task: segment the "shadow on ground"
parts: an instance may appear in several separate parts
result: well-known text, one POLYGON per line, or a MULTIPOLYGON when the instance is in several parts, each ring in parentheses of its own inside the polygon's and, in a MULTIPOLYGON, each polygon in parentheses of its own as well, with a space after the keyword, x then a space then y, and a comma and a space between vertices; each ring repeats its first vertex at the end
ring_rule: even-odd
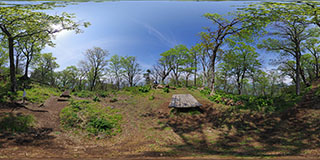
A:
POLYGON ((1 108, 0 117, 0 148, 12 145, 17 146, 33 146, 50 145, 55 136, 49 134, 54 130, 51 128, 44 128, 46 127, 38 128, 34 127, 35 123, 34 117, 26 114, 13 112, 14 110, 18 110, 22 108, 29 111, 34 112, 48 112, 45 110, 36 110, 30 109, 21 104, 13 103, 2 104, 1 108))
POLYGON ((319 150, 320 146, 320 108, 313 107, 319 103, 319 100, 313 101, 306 99, 303 101, 309 101, 312 103, 302 103, 283 112, 270 114, 233 109, 229 107, 217 107, 206 106, 202 107, 203 113, 194 115, 190 115, 186 114, 182 115, 169 116, 165 126, 156 129, 164 130, 168 126, 182 139, 183 143, 175 145, 167 145, 169 152, 146 152, 142 155, 152 157, 167 156, 184 156, 207 155, 263 157, 298 156, 307 154, 316 157, 320 156, 319 150), (310 150, 317 150, 314 152, 310 150))

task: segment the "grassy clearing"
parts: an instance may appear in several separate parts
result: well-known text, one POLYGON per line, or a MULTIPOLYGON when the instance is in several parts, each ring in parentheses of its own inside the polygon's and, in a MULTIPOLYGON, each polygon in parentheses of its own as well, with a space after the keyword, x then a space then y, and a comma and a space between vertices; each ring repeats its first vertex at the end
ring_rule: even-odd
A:
MULTIPOLYGON (((26 100, 32 103, 42 103, 46 100, 51 96, 58 96, 60 92, 59 91, 58 89, 49 87, 42 86, 34 84, 33 84, 31 88, 30 89, 26 89, 26 100)), ((17 100, 22 100, 23 92, 24 91, 18 91, 17 94, 17 100)))
POLYGON ((65 108, 61 111, 60 116, 62 126, 66 129, 80 130, 85 131, 90 135, 96 136, 100 134, 110 136, 115 135, 121 131, 120 123, 122 119, 122 115, 118 114, 118 110, 112 109, 109 107, 105 107, 98 103, 86 100, 78 100, 74 101, 71 101, 69 106, 65 108))

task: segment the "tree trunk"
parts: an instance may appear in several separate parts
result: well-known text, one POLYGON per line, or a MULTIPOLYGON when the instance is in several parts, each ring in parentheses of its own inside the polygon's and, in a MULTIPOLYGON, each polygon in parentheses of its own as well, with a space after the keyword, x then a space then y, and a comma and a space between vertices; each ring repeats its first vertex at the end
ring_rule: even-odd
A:
POLYGON ((238 94, 241 95, 241 86, 240 77, 238 75, 237 82, 238 94))
POLYGON ((252 77, 252 81, 253 89, 252 87, 253 91, 253 96, 257 95, 256 94, 256 92, 255 79, 253 75, 252 77))
MULTIPOLYGON (((300 74, 302 78, 303 82, 305 85, 305 86, 309 87, 307 86, 311 86, 310 85, 307 81, 305 77, 305 75, 303 70, 300 66, 300 74)), ((310 78, 311 78, 311 77, 310 76, 310 78)))
POLYGON ((301 90, 300 85, 300 55, 298 55, 300 54, 296 55, 296 95, 300 95, 300 88, 301 90))
POLYGON ((197 79, 197 63, 195 58, 195 66, 193 67, 195 67, 194 80, 194 86, 197 86, 196 77, 197 79))
POLYGON ((186 77, 186 87, 188 87, 188 85, 189 73, 186 77))
POLYGON ((17 54, 16 57, 16 61, 15 65, 16 65, 15 69, 15 73, 16 75, 19 74, 19 60, 20 54, 17 54))
POLYGON ((26 80, 28 77, 28 70, 30 62, 29 58, 27 58, 26 63, 25 69, 25 73, 24 76, 26 80))
POLYGON ((212 61, 211 67, 212 69, 212 75, 211 84, 210 88, 211 90, 210 94, 211 96, 215 94, 215 56, 212 61))
POLYGON ((16 76, 15 71, 14 56, 14 47, 13 40, 15 40, 11 37, 9 37, 8 40, 9 49, 9 53, 10 69, 10 75, 11 87, 11 91, 15 93, 17 88, 16 76))

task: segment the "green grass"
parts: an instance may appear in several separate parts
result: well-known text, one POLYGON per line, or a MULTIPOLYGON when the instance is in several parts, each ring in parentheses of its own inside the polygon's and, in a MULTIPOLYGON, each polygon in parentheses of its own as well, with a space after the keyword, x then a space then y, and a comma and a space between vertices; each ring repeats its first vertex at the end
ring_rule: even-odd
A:
POLYGON ((60 116, 62 126, 66 129, 79 129, 85 131, 90 135, 94 135, 95 136, 99 134, 114 135, 122 131, 121 130, 120 123, 122 119, 122 115, 118 114, 118 110, 112 109, 109 107, 102 107, 99 103, 93 102, 86 100, 79 100, 75 101, 71 101, 69 106, 65 108, 61 111, 60 116))
POLYGON ((0 118, 0 132, 6 132, 4 131, 15 132, 25 132, 34 125, 35 121, 34 117, 31 115, 15 115, 11 113, 6 113, 5 115, 0 118))
POLYGON ((97 94, 91 91, 85 90, 80 90, 82 91, 72 92, 71 94, 81 98, 86 98, 93 97, 97 94))
MULTIPOLYGON (((59 95, 59 90, 55 88, 47 87, 34 84, 33 84, 31 88, 32 89, 26 89, 26 100, 33 103, 42 103, 46 100, 52 95, 57 96, 59 95)), ((18 100, 22 100, 23 92, 24 91, 18 91, 17 94, 17 98, 18 100)))

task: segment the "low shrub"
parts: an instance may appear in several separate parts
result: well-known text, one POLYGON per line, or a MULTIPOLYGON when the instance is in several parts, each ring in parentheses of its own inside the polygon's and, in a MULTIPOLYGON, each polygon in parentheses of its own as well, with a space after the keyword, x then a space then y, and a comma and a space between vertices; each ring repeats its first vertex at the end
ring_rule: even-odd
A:
POLYGON ((242 109, 246 109, 258 111, 263 111, 270 112, 275 110, 274 103, 273 99, 268 97, 258 96, 240 95, 226 94, 220 93, 216 93, 215 95, 208 97, 208 99, 214 102, 232 106, 238 106, 238 108, 242 109))
POLYGON ((110 97, 110 93, 106 91, 98 91, 97 94, 98 96, 103 98, 108 97, 110 97))
POLYGON ((169 93, 169 88, 165 87, 164 89, 163 87, 163 91, 166 93, 169 93))
POLYGON ((154 95, 151 95, 149 98, 149 100, 154 100, 155 99, 154 95))
POLYGON ((209 88, 205 88, 201 90, 200 89, 200 93, 204 95, 209 95, 211 91, 209 88))
POLYGON ((96 102, 100 102, 100 100, 98 96, 94 96, 93 101, 96 102))
POLYGON ((19 114, 21 115, 15 115, 11 113, 10 114, 6 114, 0 118, 0 132, 6 132, 4 131, 15 132, 24 132, 26 131, 33 126, 35 121, 33 116, 31 115, 25 115, 19 114))
POLYGON ((117 133, 121 132, 120 123, 122 116, 118 114, 118 110, 112 109, 109 107, 104 107, 97 103, 81 100, 83 101, 71 101, 70 105, 62 110, 60 114, 61 123, 64 128, 69 129, 80 129, 86 131, 90 135, 96 135, 101 134, 110 135, 114 135, 117 133))
POLYGON ((151 90, 151 86, 149 85, 145 85, 147 86, 143 86, 139 87, 139 92, 146 93, 150 91, 151 90))

